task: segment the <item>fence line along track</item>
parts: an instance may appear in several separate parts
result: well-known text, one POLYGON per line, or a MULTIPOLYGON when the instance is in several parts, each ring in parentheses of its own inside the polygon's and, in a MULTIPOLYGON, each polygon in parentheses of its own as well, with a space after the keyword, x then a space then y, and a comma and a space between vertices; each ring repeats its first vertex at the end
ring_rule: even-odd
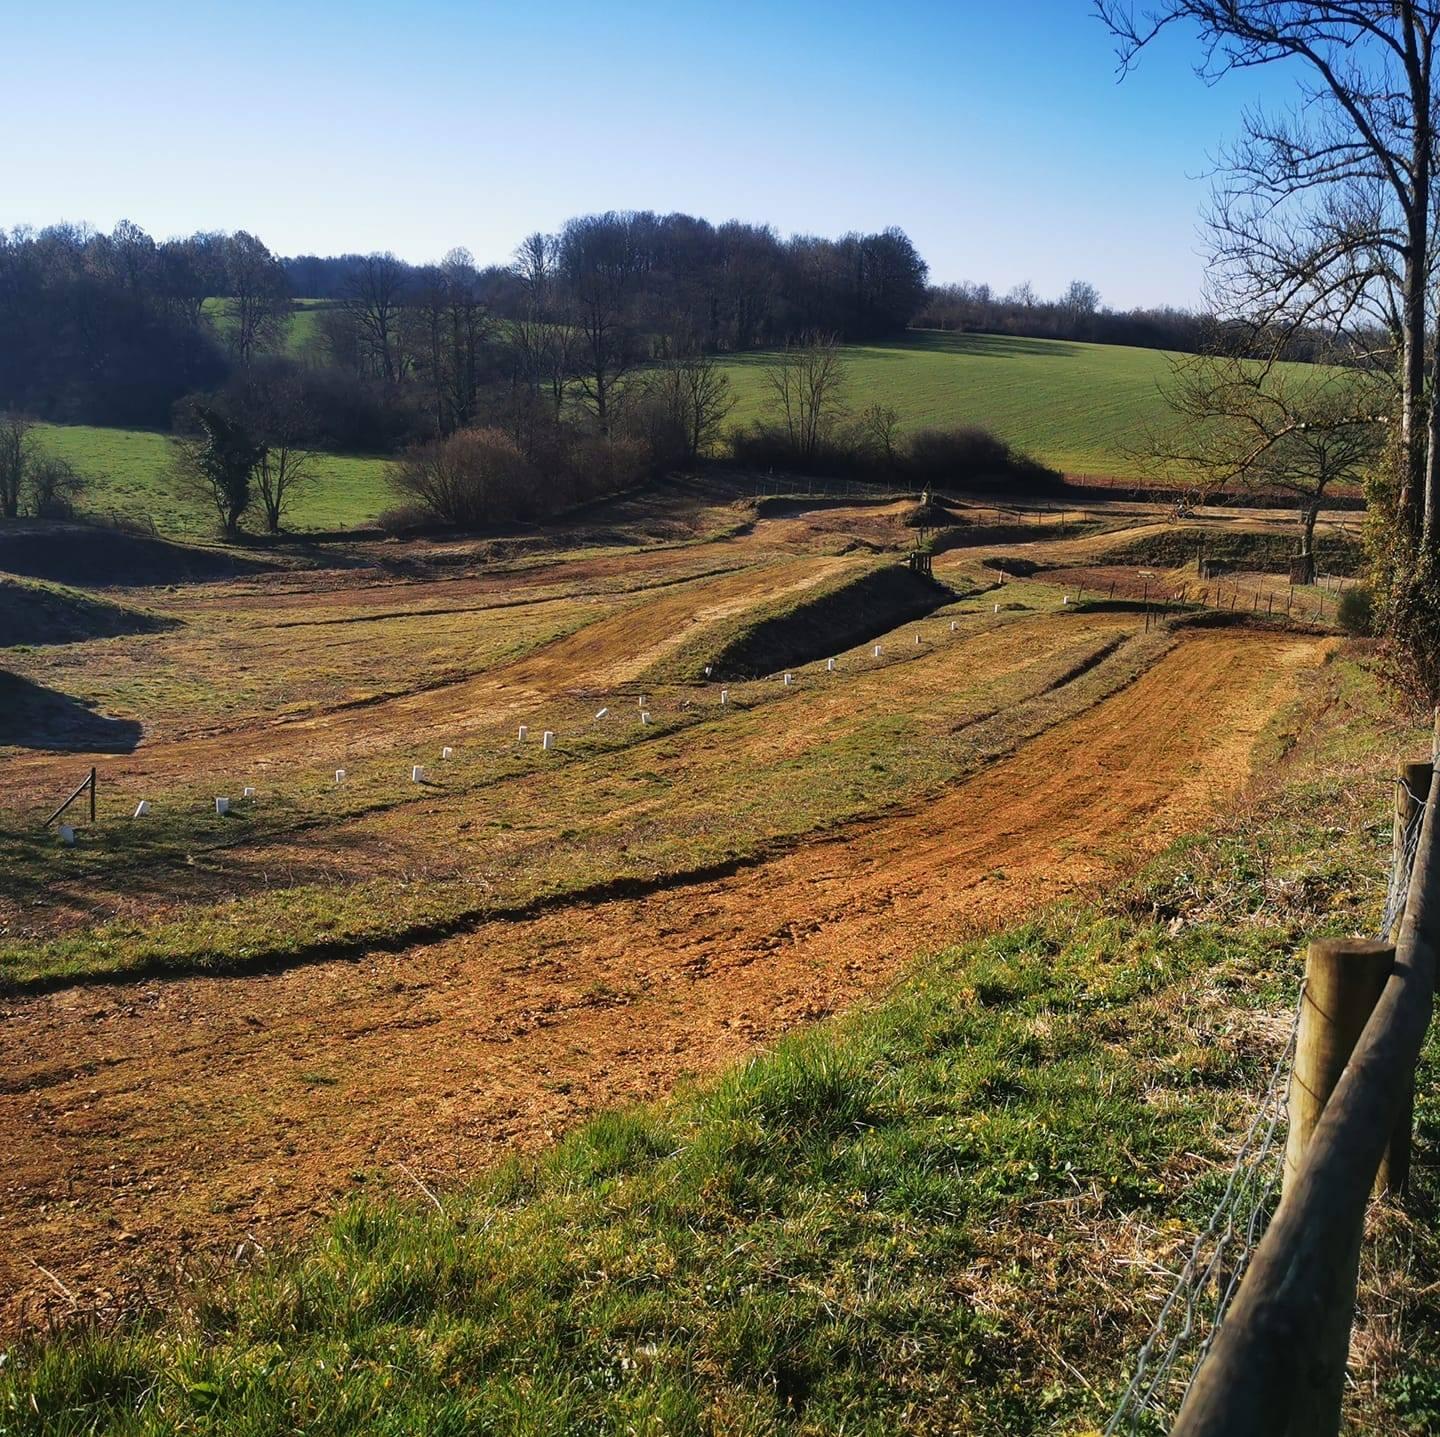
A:
MULTIPOLYGON (((1136 1357, 1134 1372, 1103 1430, 1105 1437, 1132 1437, 1168 1430, 1187 1399, 1274 1215, 1282 1177, 1285 1145, 1287 1096, 1305 1002, 1306 984, 1302 979, 1291 1013, 1282 1052, 1272 1068, 1255 1113, 1231 1167, 1223 1194, 1195 1240, 1136 1357)), ((1407 810, 1403 824, 1397 823, 1394 859, 1377 939, 1383 941, 1394 933, 1405 912, 1427 805, 1426 797, 1415 792, 1403 777, 1397 780, 1397 813, 1407 810)))

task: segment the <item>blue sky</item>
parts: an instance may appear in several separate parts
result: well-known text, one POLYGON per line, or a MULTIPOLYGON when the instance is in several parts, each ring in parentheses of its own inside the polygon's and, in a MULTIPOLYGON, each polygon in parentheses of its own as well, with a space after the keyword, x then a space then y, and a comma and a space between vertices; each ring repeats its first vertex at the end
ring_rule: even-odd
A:
MULTIPOLYGON (((71 219, 108 227, 123 216, 158 234, 249 227, 281 253, 387 249, 419 261, 464 244, 481 262, 506 261, 522 234, 598 208, 650 208, 771 222, 783 233, 903 226, 941 280, 984 279, 1003 290, 1025 279, 1048 295, 1078 276, 1097 284, 1107 304, 1194 303, 1202 280, 1198 223, 1208 158, 1259 92, 1255 75, 1207 88, 1190 74, 1191 45, 1178 35, 1117 85, 1111 40, 1083 0, 870 0, 726 0, 488 3, 483 0, 302 0, 298 3, 0 2, 0 129, 10 139, 0 170, 0 226, 71 219)), ((1265 79, 1282 96, 1282 75, 1265 79)))

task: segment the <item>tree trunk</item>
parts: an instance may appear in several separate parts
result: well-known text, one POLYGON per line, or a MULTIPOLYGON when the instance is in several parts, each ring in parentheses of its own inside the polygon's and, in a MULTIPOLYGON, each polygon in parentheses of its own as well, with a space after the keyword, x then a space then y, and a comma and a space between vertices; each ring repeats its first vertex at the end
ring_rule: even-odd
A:
POLYGON ((1320 504, 1319 498, 1305 506, 1302 516, 1302 535, 1301 558, 1306 575, 1305 583, 1314 583, 1316 568, 1314 549, 1314 535, 1320 504))

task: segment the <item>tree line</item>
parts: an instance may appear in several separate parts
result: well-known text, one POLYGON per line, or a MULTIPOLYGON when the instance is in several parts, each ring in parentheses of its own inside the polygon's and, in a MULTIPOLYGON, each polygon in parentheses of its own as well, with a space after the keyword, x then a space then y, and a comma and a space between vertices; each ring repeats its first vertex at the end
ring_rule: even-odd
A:
POLYGON ((461 248, 433 264, 411 265, 388 253, 284 259, 247 231, 157 241, 128 221, 106 234, 72 224, 0 232, 0 406, 62 421, 165 428, 184 396, 213 390, 256 363, 301 359, 306 370, 335 372, 306 381, 319 444, 380 450, 469 426, 502 385, 520 392, 577 388, 604 429, 612 397, 627 373, 661 354, 726 352, 781 342, 801 330, 822 329, 858 341, 904 330, 923 299, 927 267, 902 231, 782 239, 768 226, 639 212, 615 212, 573 219, 557 233, 528 236, 511 265, 481 267, 461 248), (296 297, 320 300, 317 340, 302 357, 286 350, 296 297))
POLYGON ((1106 308, 1095 285, 1076 279, 1057 297, 1045 299, 1027 281, 1001 294, 986 283, 963 282, 929 287, 913 322, 921 328, 1115 344, 1193 352, 1202 346, 1210 320, 1206 315, 1180 307, 1135 308, 1124 312, 1106 308))

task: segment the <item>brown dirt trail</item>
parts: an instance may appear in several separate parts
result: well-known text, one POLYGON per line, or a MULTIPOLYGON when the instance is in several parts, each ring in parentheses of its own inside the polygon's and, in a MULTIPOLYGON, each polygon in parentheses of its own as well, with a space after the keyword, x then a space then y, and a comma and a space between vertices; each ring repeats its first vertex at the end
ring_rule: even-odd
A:
POLYGON ((39 1262, 87 1308, 110 1307, 142 1268, 198 1250, 225 1253, 251 1233, 263 1244, 304 1227, 367 1172, 392 1179, 403 1162, 444 1184, 514 1147, 542 1142, 600 1105, 659 1095, 684 1073, 710 1071, 790 1027, 848 1004, 892 978, 912 955, 1015 919, 1042 903, 1111 878, 1233 797, 1246 781, 1256 734, 1325 647, 1320 640, 1229 631, 1190 637, 1133 685, 920 808, 852 825, 721 881, 678 885, 643 898, 563 907, 522 923, 491 923, 427 948, 258 976, 79 988, 0 1006, 6 1042, 0 1133, 8 1158, 0 1199, 8 1242, 0 1252, 0 1320, 11 1325, 71 1309, 39 1262))

